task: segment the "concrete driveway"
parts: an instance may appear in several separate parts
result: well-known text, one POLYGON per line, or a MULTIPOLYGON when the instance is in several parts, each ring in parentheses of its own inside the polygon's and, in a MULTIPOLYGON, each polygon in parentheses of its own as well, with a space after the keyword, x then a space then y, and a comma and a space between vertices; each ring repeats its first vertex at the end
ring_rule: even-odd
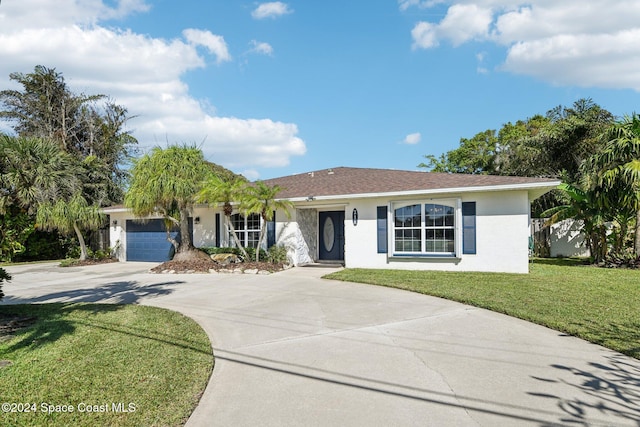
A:
POLYGON ((216 359, 215 370, 199 405, 186 425, 191 426, 516 426, 521 425, 640 426, 640 361, 518 319, 452 302, 393 289, 319 279, 331 270, 320 268, 297 268, 268 276, 246 275, 157 275, 146 272, 154 264, 122 263, 91 267, 63 269, 51 264, 8 267, 14 279, 4 286, 5 303, 88 301, 144 304, 174 309, 195 319, 210 335, 216 359))

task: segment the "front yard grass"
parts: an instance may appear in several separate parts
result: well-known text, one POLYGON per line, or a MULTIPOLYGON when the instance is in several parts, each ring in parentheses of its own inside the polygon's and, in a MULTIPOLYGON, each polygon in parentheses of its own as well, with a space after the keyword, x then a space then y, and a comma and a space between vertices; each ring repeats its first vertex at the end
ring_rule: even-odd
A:
POLYGON ((490 273, 442 272, 357 269, 347 269, 325 276, 325 278, 393 287, 444 298, 487 309, 523 319, 561 331, 640 359, 640 270, 606 269, 583 265, 579 260, 536 260, 530 267, 530 275, 490 273))
POLYGON ((0 401, 3 405, 0 415, 0 425, 23 426, 61 425, 88 426, 104 425, 115 426, 182 426, 197 404, 209 378, 213 365, 212 349, 206 333, 192 320, 178 313, 163 309, 134 305, 82 304, 45 304, 33 305, 0 306, 0 352, 0 401))

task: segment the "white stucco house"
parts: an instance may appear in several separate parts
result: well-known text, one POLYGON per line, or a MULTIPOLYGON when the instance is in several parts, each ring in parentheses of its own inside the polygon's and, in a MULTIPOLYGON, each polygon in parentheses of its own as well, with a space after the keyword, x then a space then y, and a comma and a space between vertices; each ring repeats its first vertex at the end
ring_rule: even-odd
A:
MULTIPOLYGON (((267 224, 269 245, 278 244, 287 247, 290 259, 296 265, 318 262, 339 262, 349 267, 425 270, 471 271, 527 273, 529 261, 530 205, 533 200, 558 186, 560 181, 551 179, 499 176, 455 174, 363 168, 336 167, 329 169, 265 180, 266 185, 279 185, 283 190, 278 197, 290 200, 295 206, 288 219, 284 212, 276 212, 274 222, 267 224)), ((162 261, 167 259, 169 248, 161 220, 154 219, 140 224, 126 208, 116 206, 104 210, 110 217, 110 240, 121 261, 143 260, 162 261)), ((198 206, 193 211, 193 240, 196 247, 231 245, 226 219, 220 208, 198 206)), ((243 245, 256 246, 260 228, 260 217, 236 212, 231 219, 243 245)))

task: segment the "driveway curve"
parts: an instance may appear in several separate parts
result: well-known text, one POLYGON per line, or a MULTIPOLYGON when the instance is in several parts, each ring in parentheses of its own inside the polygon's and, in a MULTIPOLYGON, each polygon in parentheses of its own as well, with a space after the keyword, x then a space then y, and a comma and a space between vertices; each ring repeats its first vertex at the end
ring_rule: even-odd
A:
POLYGON ((6 297, 2 304, 63 301, 138 303, 176 310, 196 320, 210 336, 216 362, 208 387, 186 426, 542 426, 565 425, 598 426, 640 426, 640 361, 546 328, 503 315, 449 301, 394 289, 320 279, 330 268, 297 268, 270 275, 158 275, 148 273, 151 263, 118 263, 91 267, 62 269, 52 264, 44 264, 8 267, 14 279, 3 287, 6 297))

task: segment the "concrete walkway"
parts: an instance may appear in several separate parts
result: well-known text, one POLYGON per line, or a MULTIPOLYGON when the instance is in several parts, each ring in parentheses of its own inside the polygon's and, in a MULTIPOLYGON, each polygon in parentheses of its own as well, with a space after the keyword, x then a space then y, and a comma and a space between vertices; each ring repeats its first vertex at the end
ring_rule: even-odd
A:
POLYGON ((578 425, 583 426, 640 426, 640 361, 560 333, 506 316, 452 302, 393 289, 319 279, 331 269, 299 268, 267 276, 245 275, 157 275, 146 273, 151 264, 120 263, 93 267, 62 269, 51 264, 8 267, 14 279, 4 286, 5 303, 64 301, 92 301, 145 304, 177 310, 195 319, 207 332, 213 344, 216 363, 209 385, 186 426, 520 426, 578 425))

